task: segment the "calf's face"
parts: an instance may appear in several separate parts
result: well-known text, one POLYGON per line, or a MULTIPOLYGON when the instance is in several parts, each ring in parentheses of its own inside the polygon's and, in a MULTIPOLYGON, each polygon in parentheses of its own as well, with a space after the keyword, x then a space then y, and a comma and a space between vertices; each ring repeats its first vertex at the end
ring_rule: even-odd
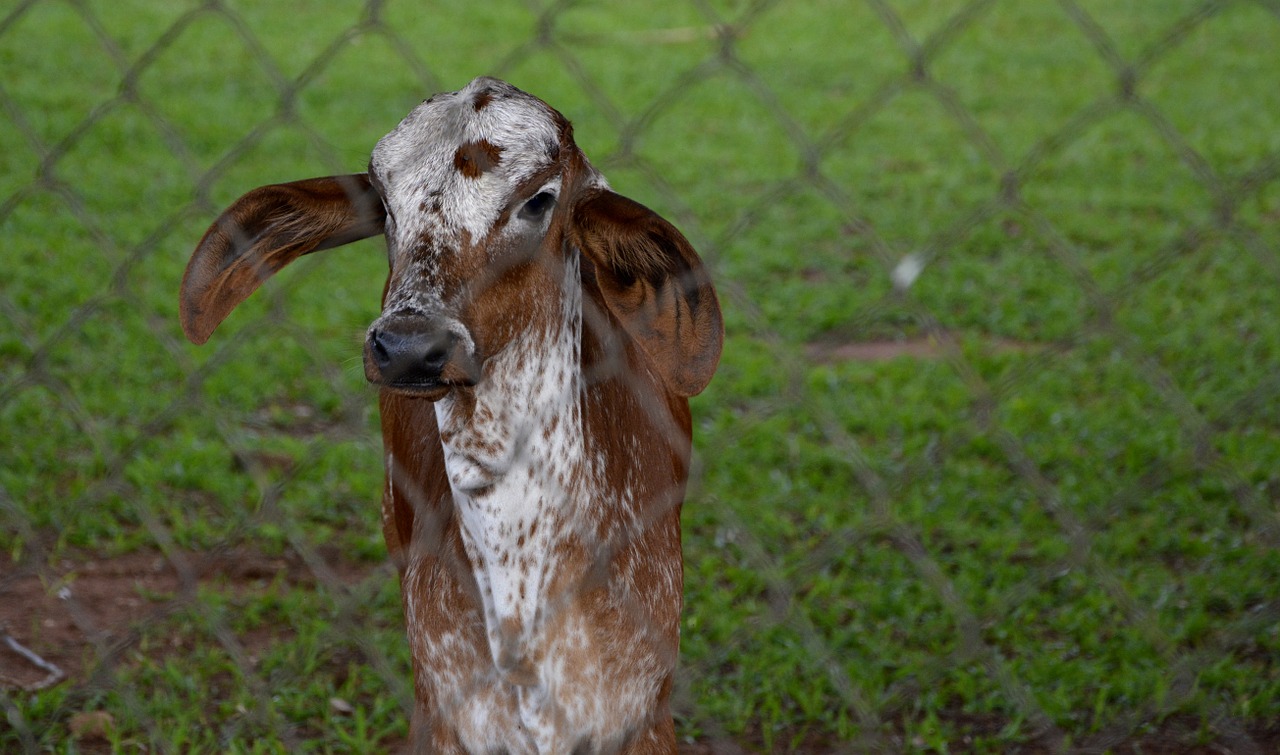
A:
POLYGON ((458 92, 438 95, 422 103, 374 147, 368 177, 383 201, 390 270, 381 315, 370 327, 365 346, 365 367, 368 380, 399 392, 438 398, 454 388, 473 385, 481 379, 484 360, 504 349, 529 328, 554 320, 564 281, 564 227, 573 195, 603 182, 576 150, 568 122, 543 102, 503 82, 482 77, 458 92))

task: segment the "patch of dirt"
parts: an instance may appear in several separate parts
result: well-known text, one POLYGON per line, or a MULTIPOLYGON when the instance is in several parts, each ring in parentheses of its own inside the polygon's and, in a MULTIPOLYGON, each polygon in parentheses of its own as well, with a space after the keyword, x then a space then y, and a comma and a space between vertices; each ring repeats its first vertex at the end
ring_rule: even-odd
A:
MULTIPOLYGON (((95 660, 117 652, 136 640, 135 625, 158 618, 189 604, 200 584, 215 583, 234 592, 258 588, 278 578, 293 586, 315 585, 319 580, 301 557, 292 551, 277 557, 244 550, 228 550, 205 553, 175 553, 171 558, 157 551, 142 551, 111 557, 76 552, 44 566, 26 565, 0 578, 0 638, 9 637, 43 661, 57 666, 69 680, 80 681, 92 670, 95 660)), ((49 670, 5 642, 0 642, 0 686, 28 689, 51 680, 49 670)), ((378 564, 359 563, 344 559, 336 549, 322 547, 315 554, 324 566, 324 579, 347 585, 358 583, 382 567, 378 564)), ((245 640, 250 649, 270 639, 250 637, 245 640)))

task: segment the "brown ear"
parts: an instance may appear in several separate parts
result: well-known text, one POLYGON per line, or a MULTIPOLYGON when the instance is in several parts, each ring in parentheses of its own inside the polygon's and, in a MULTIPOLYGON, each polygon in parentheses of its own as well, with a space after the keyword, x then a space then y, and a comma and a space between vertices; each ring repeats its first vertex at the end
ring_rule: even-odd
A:
POLYGON ((201 239, 188 264, 180 290, 180 318, 185 335, 195 344, 204 344, 221 321, 266 279, 301 255, 345 244, 382 233, 386 212, 366 173, 305 180, 261 187, 244 195, 218 217, 201 239))
POLYGON ((671 389, 684 397, 698 394, 707 386, 719 362, 723 341, 723 323, 716 293, 709 277, 693 247, 677 229, 647 207, 608 190, 591 190, 573 206, 569 239, 581 250, 585 276, 593 271, 605 305, 633 339, 641 345, 671 389))

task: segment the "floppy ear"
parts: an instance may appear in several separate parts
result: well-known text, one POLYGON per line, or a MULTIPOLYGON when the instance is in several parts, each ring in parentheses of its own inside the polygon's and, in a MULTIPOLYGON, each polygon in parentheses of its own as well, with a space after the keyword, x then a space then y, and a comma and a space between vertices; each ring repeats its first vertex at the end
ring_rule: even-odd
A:
POLYGON ((692 246, 676 228, 647 207, 608 190, 591 190, 573 206, 569 237, 582 253, 584 276, 594 273, 604 304, 633 339, 640 344, 670 388, 682 396, 696 395, 708 385, 720 358, 724 334, 720 308, 711 280, 692 246))
POLYGON ((385 210, 366 173, 313 179, 261 187, 245 194, 220 215, 201 239, 187 266, 180 290, 180 314, 183 331, 192 343, 203 344, 222 320, 266 279, 301 255, 345 244, 383 233, 385 210))

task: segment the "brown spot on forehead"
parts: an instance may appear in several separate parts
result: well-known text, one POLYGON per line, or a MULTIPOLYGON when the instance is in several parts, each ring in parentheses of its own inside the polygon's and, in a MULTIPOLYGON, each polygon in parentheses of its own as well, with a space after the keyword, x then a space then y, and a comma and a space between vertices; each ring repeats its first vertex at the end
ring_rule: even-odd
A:
POLYGON ((473 179, 478 178, 484 173, 492 169, 500 163, 501 159, 502 148, 482 139, 464 144, 456 150, 454 158, 454 167, 465 176, 473 179))
POLYGON ((493 93, 491 89, 485 89, 475 94, 473 102, 473 107, 476 112, 481 111, 493 101, 494 97, 493 93))

